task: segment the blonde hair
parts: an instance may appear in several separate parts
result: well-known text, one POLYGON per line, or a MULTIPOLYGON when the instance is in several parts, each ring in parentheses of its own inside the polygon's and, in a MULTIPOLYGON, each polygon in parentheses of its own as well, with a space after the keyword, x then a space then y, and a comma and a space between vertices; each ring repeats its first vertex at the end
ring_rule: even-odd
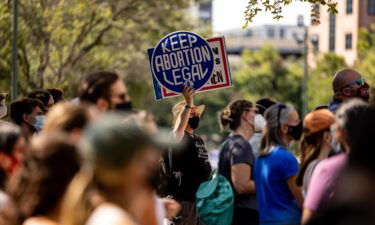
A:
POLYGON ((69 132, 76 128, 82 129, 86 126, 89 121, 89 114, 86 108, 83 107, 83 106, 66 103, 59 103, 52 107, 52 108, 48 113, 46 119, 43 129, 44 133, 45 132, 57 131, 56 130, 69 132))

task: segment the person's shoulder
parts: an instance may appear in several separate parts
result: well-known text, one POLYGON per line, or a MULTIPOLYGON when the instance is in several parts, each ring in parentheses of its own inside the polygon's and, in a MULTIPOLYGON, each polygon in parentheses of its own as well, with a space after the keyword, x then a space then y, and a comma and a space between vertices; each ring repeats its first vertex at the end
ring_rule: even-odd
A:
POLYGON ((96 208, 90 216, 88 220, 87 221, 86 225, 100 225, 105 224, 124 225, 136 225, 136 224, 128 213, 121 208, 113 204, 109 203, 103 203, 96 208))
POLYGON ((339 169, 345 166, 347 161, 347 156, 345 153, 341 153, 341 154, 333 156, 323 160, 317 165, 316 169, 317 171, 326 170, 331 170, 336 168, 339 169))
POLYGON ((233 144, 236 144, 241 146, 246 147, 252 148, 251 147, 251 146, 249 142, 245 140, 242 136, 238 135, 234 135, 230 137, 231 139, 229 140, 233 142, 233 144))
POLYGON ((283 147, 279 146, 277 147, 275 147, 274 151, 273 149, 274 154, 278 156, 279 157, 291 158, 295 158, 295 156, 287 149, 283 147))
POLYGON ((54 221, 49 219, 46 217, 33 217, 26 219, 23 223, 23 225, 58 225, 58 223, 54 221))

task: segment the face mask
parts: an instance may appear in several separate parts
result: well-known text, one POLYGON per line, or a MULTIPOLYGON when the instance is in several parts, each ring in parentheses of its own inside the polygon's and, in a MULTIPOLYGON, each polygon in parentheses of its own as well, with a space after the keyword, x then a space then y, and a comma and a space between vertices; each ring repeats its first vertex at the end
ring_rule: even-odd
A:
POLYGON ((289 135, 296 141, 300 140, 301 136, 302 136, 303 126, 302 121, 300 121, 298 125, 294 126, 289 126, 288 131, 288 135, 289 135))
POLYGON ((195 117, 190 118, 188 122, 189 126, 193 129, 197 129, 199 125, 200 119, 200 117, 199 116, 195 116, 195 117))
POLYGON ((36 120, 34 124, 33 123, 34 128, 38 131, 41 131, 43 127, 45 119, 45 116, 43 115, 39 115, 35 117, 36 120))
POLYGON ((7 107, 5 105, 1 105, 0 108, 0 118, 2 118, 6 116, 7 114, 7 107))
POLYGON ((117 111, 128 111, 132 110, 132 103, 129 101, 130 102, 126 102, 116 105, 115 108, 117 111))
POLYGON ((366 83, 358 89, 357 90, 356 96, 367 102, 369 102, 370 97, 369 92, 369 85, 366 83))
POLYGON ((262 115, 261 114, 257 114, 254 119, 254 126, 255 132, 263 132, 261 131, 265 128, 266 124, 266 121, 262 115))

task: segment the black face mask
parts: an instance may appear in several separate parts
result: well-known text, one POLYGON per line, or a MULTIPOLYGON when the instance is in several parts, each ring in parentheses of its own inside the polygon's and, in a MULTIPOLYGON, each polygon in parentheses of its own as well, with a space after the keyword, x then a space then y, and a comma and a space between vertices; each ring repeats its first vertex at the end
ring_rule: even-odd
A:
POLYGON ((200 119, 200 117, 199 116, 195 116, 195 117, 190 118, 188 122, 189 126, 193 129, 197 129, 199 125, 200 119))
POLYGON ((132 103, 129 101, 130 102, 126 102, 116 105, 115 108, 117 111, 128 111, 132 110, 132 103))
POLYGON ((302 121, 301 120, 296 126, 289 126, 288 131, 288 135, 289 135, 294 138, 293 139, 297 141, 300 140, 301 136, 302 136, 303 126, 302 121))

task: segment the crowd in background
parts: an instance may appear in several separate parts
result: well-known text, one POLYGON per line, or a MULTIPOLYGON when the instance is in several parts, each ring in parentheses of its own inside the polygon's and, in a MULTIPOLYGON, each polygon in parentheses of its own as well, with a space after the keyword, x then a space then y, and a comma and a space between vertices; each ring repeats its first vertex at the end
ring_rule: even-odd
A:
MULTIPOLYGON (((56 88, 35 91, 11 103, 9 113, 5 103, 6 95, 0 95, 0 119, 9 114, 11 122, 0 120, 0 225, 51 225, 107 225, 218 224, 202 218, 202 204, 197 204, 197 191, 202 189, 202 184, 211 181, 213 173, 219 175, 229 183, 233 198, 229 217, 223 217, 223 211, 210 210, 218 218, 230 218, 229 225, 266 224, 375 224, 375 193, 373 153, 375 136, 375 107, 369 104, 369 86, 356 70, 346 69, 336 73, 332 82, 334 97, 329 105, 321 105, 301 118, 293 106, 265 97, 254 102, 244 99, 237 99, 229 103, 227 107, 218 113, 221 129, 230 131, 230 135, 221 144, 217 171, 212 170, 204 140, 195 133, 204 114, 205 105, 194 105, 194 89, 186 86, 182 94, 184 99, 171 109, 159 109, 173 114, 172 126, 169 132, 159 128, 150 112, 134 109, 125 84, 116 73, 104 71, 94 72, 84 77, 79 88, 79 96, 74 99, 65 99, 63 90, 56 88), (291 144, 298 146, 297 155, 291 151, 291 144)), ((213 210, 225 205, 210 206, 213 210)))

